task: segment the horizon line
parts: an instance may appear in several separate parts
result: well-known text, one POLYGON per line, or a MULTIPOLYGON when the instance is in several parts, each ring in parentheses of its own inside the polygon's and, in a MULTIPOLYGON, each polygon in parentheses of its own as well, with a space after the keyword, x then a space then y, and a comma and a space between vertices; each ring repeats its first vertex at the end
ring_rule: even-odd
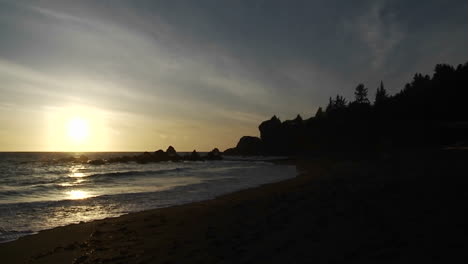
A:
MULTIPOLYGON (((74 153, 100 153, 104 152, 111 153, 129 153, 148 152, 154 152, 158 150, 149 151, 147 150, 124 151, 47 151, 36 151, 32 150, 24 151, 11 151, 5 150, 7 151, 0 150, 0 153, 74 153)), ((199 152, 209 152, 212 150, 199 150, 193 149, 199 152)), ((191 151, 175 151, 178 152, 191 152, 194 150, 189 150, 191 151)))

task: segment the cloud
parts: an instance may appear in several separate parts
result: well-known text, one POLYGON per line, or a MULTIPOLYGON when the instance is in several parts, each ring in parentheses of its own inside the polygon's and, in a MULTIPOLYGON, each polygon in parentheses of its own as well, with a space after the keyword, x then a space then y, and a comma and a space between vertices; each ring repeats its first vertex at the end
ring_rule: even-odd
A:
POLYGON ((0 0, 0 119, 5 109, 24 108, 35 110, 78 104, 102 109, 114 113, 110 125, 122 138, 136 127, 141 128, 141 141, 165 135, 177 134, 178 138, 195 138, 210 132, 205 142, 235 144, 240 136, 257 132, 256 123, 275 114, 283 119, 292 118, 299 113, 305 117, 312 115, 317 107, 326 104, 327 98, 338 93, 350 98, 356 83, 363 82, 372 87, 383 78, 386 86, 399 89, 412 73, 425 65, 433 66, 434 62, 420 58, 445 59, 454 62, 467 54, 464 47, 467 22, 466 11, 455 1, 444 3, 429 1, 423 7, 418 3, 403 0, 347 1, 330 0, 326 1, 234 1, 226 3, 218 1, 141 1, 0 0))
POLYGON ((350 24, 354 24, 354 31, 366 45, 370 50, 372 59, 371 60, 372 66, 374 69, 378 69, 382 67, 386 61, 388 56, 403 39, 405 35, 401 26, 396 19, 394 14, 389 11, 386 7, 386 1, 375 1, 366 12, 366 13, 359 16, 350 24))

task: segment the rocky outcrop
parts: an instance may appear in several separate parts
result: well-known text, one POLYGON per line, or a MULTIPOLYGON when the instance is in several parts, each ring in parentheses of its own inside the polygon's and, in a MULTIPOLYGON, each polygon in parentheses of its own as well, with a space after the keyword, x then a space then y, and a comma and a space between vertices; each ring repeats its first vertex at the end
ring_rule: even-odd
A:
POLYGON ((91 165, 103 165, 107 162, 105 160, 101 159, 97 159, 93 160, 89 160, 87 163, 91 165))
POLYGON ((206 159, 209 160, 221 160, 223 159, 221 155, 221 153, 218 148, 216 148, 214 149, 207 154, 206 159))
POLYGON ((243 136, 239 141, 236 147, 234 148, 228 149, 223 153, 226 155, 262 155, 264 152, 264 145, 261 139, 257 137, 247 136, 243 136))
POLYGON ((134 161, 135 157, 133 156, 123 156, 119 157, 114 157, 109 159, 108 162, 111 163, 125 163, 129 162, 134 161))
POLYGON ((300 152, 304 148, 303 143, 306 136, 305 129, 307 121, 304 121, 299 114, 295 119, 282 122, 278 117, 274 116, 270 119, 263 122, 259 125, 260 134, 260 138, 248 136, 245 136, 241 138, 236 147, 225 150, 224 155, 287 155, 300 152))
POLYGON ((153 161, 166 161, 170 160, 169 155, 167 153, 160 149, 153 153, 153 161))
POLYGON ((261 139, 257 137, 247 136, 243 136, 239 141, 236 147, 240 153, 243 153, 243 155, 259 155, 263 153, 263 143, 261 139))
POLYGON ((233 148, 229 148, 224 151, 223 154, 229 156, 233 156, 240 155, 235 147, 233 148))
POLYGON ((80 155, 77 159, 77 161, 81 162, 82 163, 87 163, 89 159, 88 157, 84 155, 80 155))
POLYGON ((156 151, 152 153, 148 152, 144 152, 143 154, 132 156, 113 157, 106 162, 111 163, 115 163, 136 162, 142 164, 153 162, 159 162, 168 161, 177 162, 186 160, 187 161, 193 161, 216 160, 221 160, 222 158, 221 152, 216 148, 214 149, 205 156, 202 156, 195 150, 191 153, 182 157, 176 151, 173 146, 169 146, 165 152, 161 149, 156 151))
POLYGON ((203 160, 199 153, 195 150, 193 150, 193 152, 189 155, 185 157, 186 160, 193 161, 201 161, 203 160))
POLYGON ((135 160, 137 163, 144 164, 148 163, 154 160, 154 155, 148 152, 144 152, 144 153, 135 157, 135 160))
POLYGON ((283 132, 281 120, 275 116, 274 115, 271 119, 263 122, 259 125, 260 135, 260 137, 265 146, 267 152, 274 152, 276 147, 281 140, 283 136, 283 132))
POLYGON ((220 160, 223 159, 222 155, 218 148, 214 148, 214 149, 203 156, 201 155, 195 150, 191 153, 182 157, 176 151, 173 146, 169 146, 166 151, 160 149, 154 152, 145 152, 141 154, 137 155, 129 156, 122 156, 112 157, 107 160, 101 159, 95 159, 91 160, 86 156, 82 155, 78 157, 69 156, 54 160, 46 161, 53 163, 77 163, 95 165, 101 165, 109 163, 120 163, 135 162, 141 164, 156 162, 162 162, 167 161, 178 162, 186 160, 189 161, 220 160))
POLYGON ((173 148, 175 147, 169 146, 166 151, 166 154, 170 157, 174 157, 178 156, 176 150, 173 148))

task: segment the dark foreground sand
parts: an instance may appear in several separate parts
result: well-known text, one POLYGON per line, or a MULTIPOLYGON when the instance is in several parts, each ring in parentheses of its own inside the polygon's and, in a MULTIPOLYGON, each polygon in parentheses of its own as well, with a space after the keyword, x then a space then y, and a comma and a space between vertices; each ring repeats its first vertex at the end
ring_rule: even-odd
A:
POLYGON ((301 175, 294 179, 234 193, 209 201, 131 214, 116 218, 52 229, 6 244, 0 244, 0 263, 228 263, 320 263, 357 262, 361 263, 452 262, 461 263, 466 262, 468 253, 467 226, 467 191, 468 161, 466 151, 408 151, 403 153, 394 153, 389 157, 375 157, 363 159, 309 159, 296 162, 301 175))

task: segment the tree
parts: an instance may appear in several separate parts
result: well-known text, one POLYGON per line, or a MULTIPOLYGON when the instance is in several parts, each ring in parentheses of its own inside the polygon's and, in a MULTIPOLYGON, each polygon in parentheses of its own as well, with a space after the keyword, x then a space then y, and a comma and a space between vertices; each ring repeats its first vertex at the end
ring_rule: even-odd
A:
POLYGON ((322 107, 319 107, 315 115, 315 118, 319 119, 324 117, 324 113, 323 112, 322 107))
POLYGON ((387 100, 388 100, 389 96, 387 93, 387 92, 384 87, 383 83, 381 80, 380 87, 378 87, 376 93, 375 100, 374 104, 376 105, 380 105, 387 100))
POLYGON ((368 90, 369 89, 365 88, 364 84, 360 84, 356 87, 355 94, 355 103, 360 104, 368 104, 370 103, 367 97, 368 90))
POLYGON ((343 96, 337 95, 334 100, 330 97, 329 99, 329 103, 327 106, 326 111, 327 115, 330 114, 341 113, 346 109, 347 105, 346 99, 343 96))
POLYGON ((298 114, 294 121, 298 123, 302 123, 303 121, 302 116, 301 118, 300 114, 298 114))
POLYGON ((443 78, 447 78, 451 76, 455 71, 454 67, 450 65, 446 64, 436 64, 434 72, 435 70, 434 77, 432 77, 436 79, 443 78))
POLYGON ((331 97, 329 97, 329 102, 326 108, 326 113, 329 113, 333 110, 334 106, 332 105, 334 105, 333 101, 331 97))
POLYGON ((347 104, 346 100, 343 96, 337 95, 334 102, 334 108, 337 109, 342 109, 346 108, 347 104))

